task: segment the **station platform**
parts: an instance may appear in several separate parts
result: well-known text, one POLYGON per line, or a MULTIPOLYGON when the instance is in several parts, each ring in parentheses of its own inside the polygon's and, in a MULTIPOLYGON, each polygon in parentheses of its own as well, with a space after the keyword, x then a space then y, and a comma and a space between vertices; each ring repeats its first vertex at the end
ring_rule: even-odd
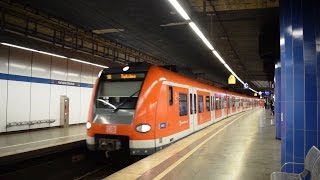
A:
POLYGON ((42 129, 31 131, 25 131, 6 134, 0 134, 0 158, 12 155, 38 150, 75 142, 85 140, 86 136, 86 128, 84 123, 79 125, 73 125, 66 128, 50 128, 42 129))
POLYGON ((129 166, 105 178, 108 179, 206 179, 231 180, 257 180, 270 179, 270 174, 280 169, 280 141, 275 139, 274 134, 274 121, 270 111, 262 109, 255 109, 230 117, 177 142, 168 147, 129 166))

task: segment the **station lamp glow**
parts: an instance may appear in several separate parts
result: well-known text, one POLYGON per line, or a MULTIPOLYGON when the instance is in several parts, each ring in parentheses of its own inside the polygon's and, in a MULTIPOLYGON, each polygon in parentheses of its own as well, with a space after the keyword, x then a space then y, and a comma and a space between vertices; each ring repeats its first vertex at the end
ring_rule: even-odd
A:
MULTIPOLYGON (((51 53, 50 53, 43 51, 33 49, 20 46, 7 43, 0 43, 1 44, 7 46, 16 48, 25 50, 39 53, 60 58, 66 59, 69 57, 64 56, 51 53)), ((85 64, 87 64, 103 68, 109 68, 108 66, 104 66, 102 65, 89 62, 73 58, 69 58, 69 60, 74 61, 85 64)))
MULTIPOLYGON (((244 84, 244 80, 243 82, 240 78, 230 67, 220 55, 214 48, 208 40, 197 26, 191 19, 186 12, 182 7, 177 0, 168 0, 171 4, 185 20, 189 22, 189 25, 192 29, 200 38, 203 42, 213 53, 216 57, 226 68, 230 73, 236 77, 236 79, 243 84, 244 84)), ((248 88, 252 91, 256 93, 257 93, 257 91, 251 88, 248 88)))
POLYGON ((177 1, 178 0, 168 0, 172 5, 178 12, 185 20, 190 20, 190 18, 183 8, 181 6, 177 1))
POLYGON ((194 22, 190 22, 189 25, 192 29, 200 38, 211 51, 215 50, 214 49, 212 45, 211 44, 203 34, 200 30, 195 24, 194 22))
POLYGON ((129 70, 130 69, 129 65, 125 65, 127 66, 124 66, 122 70, 125 72, 129 70))

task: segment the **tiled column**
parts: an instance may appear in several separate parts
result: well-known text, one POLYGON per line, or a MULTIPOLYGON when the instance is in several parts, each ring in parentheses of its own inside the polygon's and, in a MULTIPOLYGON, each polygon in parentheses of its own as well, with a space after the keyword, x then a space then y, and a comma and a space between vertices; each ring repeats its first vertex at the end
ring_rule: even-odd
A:
MULTIPOLYGON (((320 6, 320 2, 316 0, 280 0, 280 37, 281 59, 281 111, 281 137, 282 141, 281 146, 281 163, 291 162, 304 163, 304 157, 313 144, 319 148, 320 142, 320 100, 320 53, 320 36, 319 32, 320 22, 320 16, 319 12, 320 6)), ((304 167, 297 165, 290 165, 285 167, 287 172, 300 172, 304 167)))
POLYGON ((275 135, 276 139, 281 139, 281 92, 281 67, 280 62, 275 65, 275 135))

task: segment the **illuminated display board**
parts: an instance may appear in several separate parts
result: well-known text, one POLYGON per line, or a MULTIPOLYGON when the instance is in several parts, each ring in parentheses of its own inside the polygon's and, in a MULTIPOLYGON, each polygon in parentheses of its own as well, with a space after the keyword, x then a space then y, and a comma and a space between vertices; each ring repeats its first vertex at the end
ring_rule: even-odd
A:
POLYGON ((143 73, 132 73, 128 74, 107 74, 104 76, 106 80, 130 80, 139 79, 143 79, 145 78, 145 74, 143 73))

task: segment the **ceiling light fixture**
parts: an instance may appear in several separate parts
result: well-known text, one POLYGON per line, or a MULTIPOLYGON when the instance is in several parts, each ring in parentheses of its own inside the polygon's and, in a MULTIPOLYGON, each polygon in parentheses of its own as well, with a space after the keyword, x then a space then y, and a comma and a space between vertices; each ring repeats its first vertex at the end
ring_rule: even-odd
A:
POLYGON ((92 30, 93 33, 100 34, 113 33, 122 32, 125 30, 123 29, 114 28, 111 28, 107 29, 100 29, 92 30))
MULTIPOLYGON (((244 83, 230 67, 220 55, 213 47, 206 37, 205 37, 201 31, 196 25, 190 18, 188 15, 178 2, 177 0, 168 0, 172 5, 179 13, 185 20, 189 21, 189 25, 193 30, 202 40, 205 44, 213 53, 216 57, 226 68, 231 73, 238 79, 238 81, 244 84, 244 83)), ((257 91, 251 88, 249 88, 251 91, 256 92, 258 92, 257 91)))
POLYGON ((177 1, 178 0, 168 0, 172 5, 178 12, 185 20, 190 20, 190 18, 183 8, 181 6, 177 1))
POLYGON ((213 53, 218 59, 222 64, 226 64, 226 63, 216 50, 212 51, 213 53))
POLYGON ((250 90, 256 93, 259 93, 257 91, 251 88, 249 88, 250 90))
POLYGON ((237 78, 235 79, 239 79, 237 80, 243 84, 245 83, 238 77, 236 73, 234 73, 234 71, 226 64, 223 65, 229 70, 230 74, 231 73, 237 78))
POLYGON ((77 62, 84 63, 82 64, 87 64, 99 67, 106 68, 110 68, 107 66, 105 66, 93 63, 81 60, 73 58, 70 58, 70 60, 77 62))
POLYGON ((38 52, 39 53, 48 55, 57 57, 62 58, 67 58, 67 57, 51 53, 46 52, 33 49, 20 46, 7 43, 0 43, 1 44, 7 46, 16 48, 25 50, 34 52, 38 52))
POLYGON ((129 70, 130 69, 129 65, 127 65, 123 67, 123 71, 125 72, 129 70))
POLYGON ((214 49, 212 45, 211 44, 207 39, 196 25, 194 22, 190 22, 189 24, 190 26, 193 30, 202 40, 209 49, 213 51, 214 49))
MULTIPOLYGON (((42 54, 48 55, 60 58, 66 59, 68 57, 64 56, 63 56, 55 54, 42 51, 33 49, 20 46, 7 43, 0 43, 1 44, 7 46, 16 48, 25 50, 35 52, 42 54)), ((99 67, 106 68, 110 68, 107 66, 100 65, 98 64, 92 63, 85 61, 80 60, 72 58, 69 58, 70 60, 78 62, 85 64, 87 64, 99 67)))

